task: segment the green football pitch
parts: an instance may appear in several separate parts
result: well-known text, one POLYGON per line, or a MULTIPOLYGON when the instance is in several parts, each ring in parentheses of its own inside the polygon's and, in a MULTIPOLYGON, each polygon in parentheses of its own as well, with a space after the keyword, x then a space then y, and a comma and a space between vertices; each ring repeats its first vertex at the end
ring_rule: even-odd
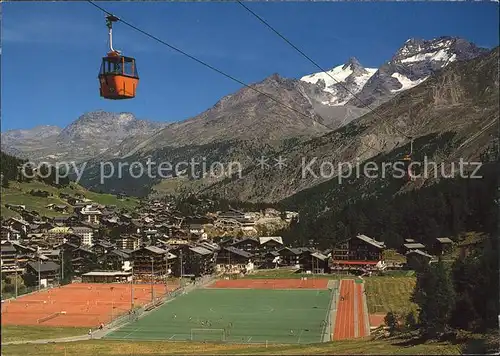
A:
POLYGON ((226 289, 199 289, 178 297, 139 319, 124 326, 105 337, 111 339, 156 340, 179 341, 183 340, 204 341, 219 341, 243 343, 310 343, 321 342, 327 326, 330 303, 332 296, 330 290, 266 290, 250 289, 246 290, 226 289))

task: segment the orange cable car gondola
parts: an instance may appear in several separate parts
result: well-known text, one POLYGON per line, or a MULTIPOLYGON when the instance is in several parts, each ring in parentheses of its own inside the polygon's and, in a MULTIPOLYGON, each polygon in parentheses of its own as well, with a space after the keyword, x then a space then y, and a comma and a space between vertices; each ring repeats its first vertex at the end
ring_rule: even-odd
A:
POLYGON ((100 83, 100 96, 110 100, 130 99, 135 97, 139 80, 136 63, 134 58, 121 55, 120 51, 113 49, 112 34, 112 23, 120 20, 112 15, 106 16, 106 24, 108 28, 110 51, 102 60, 100 71, 98 78, 100 83))

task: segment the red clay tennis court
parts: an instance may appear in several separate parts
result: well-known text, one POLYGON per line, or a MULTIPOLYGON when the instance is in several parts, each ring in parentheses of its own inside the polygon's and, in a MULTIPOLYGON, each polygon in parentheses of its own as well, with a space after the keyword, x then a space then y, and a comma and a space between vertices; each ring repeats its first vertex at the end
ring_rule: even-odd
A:
MULTIPOLYGON (((96 327, 102 323, 106 324, 118 316, 129 312, 131 305, 132 292, 130 284, 80 283, 76 283, 46 290, 19 297, 15 300, 9 300, 2 303, 2 325, 27 325, 50 326, 96 327)), ((135 284, 133 293, 134 297, 134 306, 141 306, 152 301, 151 284, 135 284)), ((162 284, 157 284, 153 286, 155 299, 166 294, 166 286, 162 284)), ((169 282, 168 291, 174 290, 179 286, 169 282)))
POLYGON ((250 289, 327 289, 328 279, 238 279, 234 280, 220 280, 209 286, 206 288, 232 288, 239 289, 243 288, 250 289))

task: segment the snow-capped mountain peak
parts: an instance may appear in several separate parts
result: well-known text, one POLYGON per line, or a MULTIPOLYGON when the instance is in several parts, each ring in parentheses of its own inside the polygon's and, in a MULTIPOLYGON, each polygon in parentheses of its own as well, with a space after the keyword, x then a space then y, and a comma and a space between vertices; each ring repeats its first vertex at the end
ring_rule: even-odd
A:
POLYGON ((350 100, 349 104, 361 107, 365 107, 372 104, 380 104, 399 92, 413 88, 427 79, 433 74, 455 61, 469 60, 488 52, 488 49, 480 48, 465 39, 447 36, 443 36, 430 40, 425 40, 414 38, 408 39, 389 61, 382 65, 364 86, 357 97, 350 100))
POLYGON ((347 62, 341 65, 337 66, 326 72, 321 72, 315 73, 302 77, 301 81, 317 85, 321 87, 323 91, 327 93, 327 99, 322 102, 322 104, 333 106, 343 105, 357 93, 361 90, 370 77, 378 70, 374 68, 364 68, 355 57, 351 57, 347 62))

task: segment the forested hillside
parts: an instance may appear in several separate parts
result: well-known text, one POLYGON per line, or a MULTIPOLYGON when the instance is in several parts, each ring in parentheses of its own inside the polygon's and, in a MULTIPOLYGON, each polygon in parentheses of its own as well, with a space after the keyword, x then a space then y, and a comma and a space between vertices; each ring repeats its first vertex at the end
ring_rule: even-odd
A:
POLYGON ((495 200, 500 172, 498 164, 488 163, 483 165, 478 174, 484 177, 480 179, 462 178, 445 179, 434 185, 392 196, 374 196, 348 204, 340 209, 332 209, 317 216, 306 213, 311 210, 312 200, 305 200, 300 210, 301 218, 299 223, 292 224, 291 229, 281 232, 287 240, 300 244, 313 238, 325 247, 331 247, 338 241, 351 237, 357 233, 363 233, 385 242, 390 247, 399 247, 406 238, 412 238, 425 244, 433 241, 436 237, 449 236, 453 237, 467 231, 479 231, 494 234, 498 227, 498 206, 495 200))

